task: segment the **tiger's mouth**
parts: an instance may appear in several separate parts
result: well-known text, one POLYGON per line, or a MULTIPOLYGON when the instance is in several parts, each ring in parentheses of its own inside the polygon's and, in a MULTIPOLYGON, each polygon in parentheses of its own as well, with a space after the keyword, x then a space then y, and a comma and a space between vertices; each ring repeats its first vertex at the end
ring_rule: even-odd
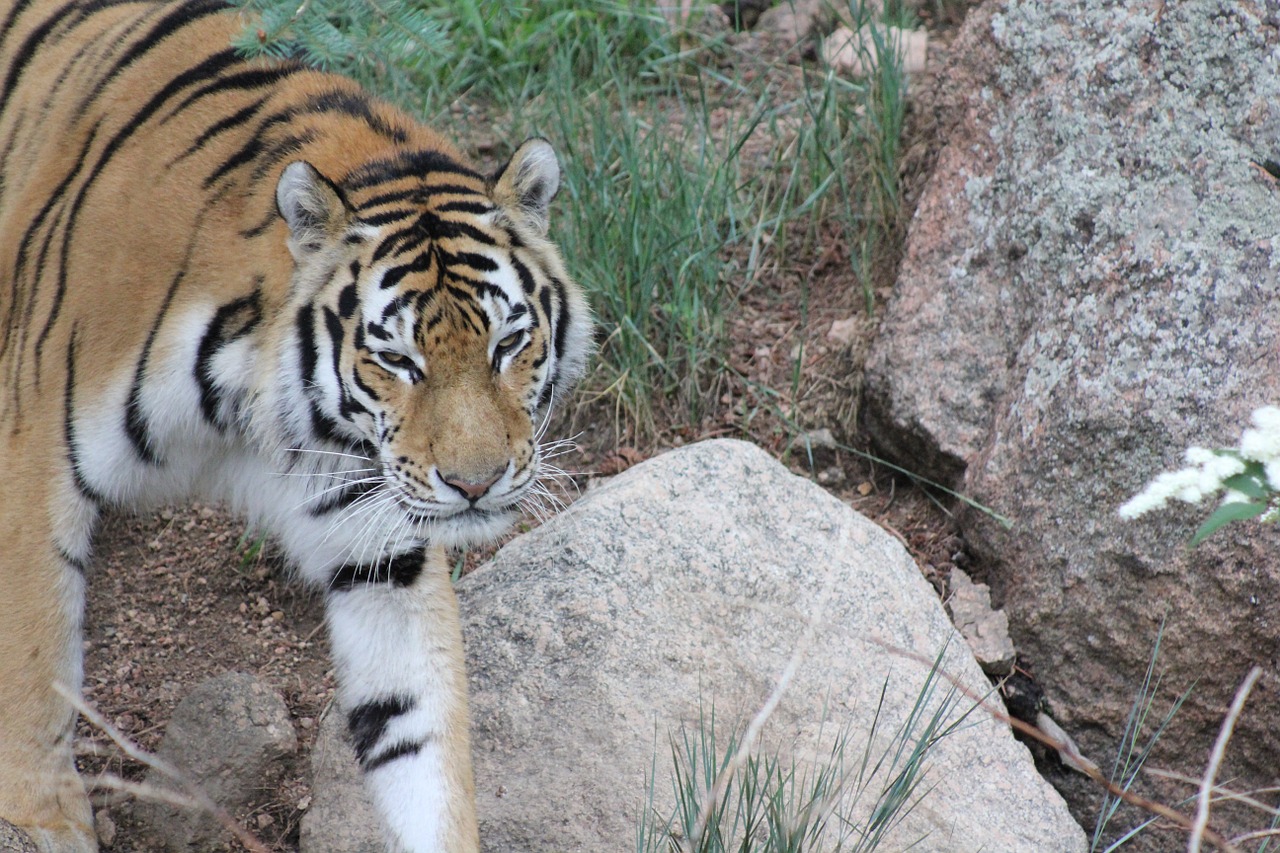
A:
POLYGON ((516 520, 518 514, 515 505, 500 509, 485 509, 469 507, 447 514, 424 513, 420 510, 407 508, 402 505, 402 510, 417 529, 417 534, 424 540, 453 549, 464 549, 490 544, 507 532, 516 520))
POLYGON ((405 482, 385 460, 380 460, 381 486, 392 498, 394 507, 412 528, 414 537, 450 548, 463 549, 492 543, 504 534, 518 518, 520 502, 527 489, 516 488, 501 494, 489 493, 474 501, 444 501, 422 494, 409 483, 405 482))

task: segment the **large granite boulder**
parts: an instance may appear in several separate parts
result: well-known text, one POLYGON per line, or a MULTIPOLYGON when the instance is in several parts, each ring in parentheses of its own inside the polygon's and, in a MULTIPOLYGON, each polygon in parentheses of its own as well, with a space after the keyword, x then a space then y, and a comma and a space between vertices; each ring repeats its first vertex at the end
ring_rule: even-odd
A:
MULTIPOLYGON (((508 544, 492 561, 458 583, 468 653, 482 846, 493 853, 599 853, 636 850, 636 830, 652 779, 654 815, 671 814, 671 736, 695 732, 701 715, 714 711, 722 749, 728 729, 744 726, 766 700, 794 652, 801 653, 795 677, 763 732, 763 749, 812 769, 826 757, 837 729, 848 729, 848 770, 855 771, 869 737, 873 759, 911 713, 930 667, 887 650, 883 643, 934 659, 978 696, 991 688, 913 562, 896 540, 811 483, 793 475, 762 451, 740 441, 711 441, 644 462, 591 492, 550 523, 508 544), (869 734, 880 707, 877 734, 869 734)), ((1033 853, 1083 851, 1088 845, 1059 797, 1035 771, 1028 753, 999 721, 978 710, 929 750, 921 801, 878 849, 963 853, 981 850, 1033 853)), ((847 813, 864 825, 886 776, 881 772, 847 813)), ((940 709, 949 685, 942 681, 920 709, 924 720, 940 709)), ((938 720, 954 721, 974 704, 959 696, 938 720)))
POLYGON ((1156 761, 1198 777, 1226 705, 1249 667, 1257 662, 1269 671, 1239 725, 1222 774, 1244 788, 1276 784, 1280 755, 1280 704, 1274 701, 1276 660, 1280 655, 1280 539, 1274 528, 1230 527, 1194 551, 1186 543, 1209 507, 1123 522, 1115 509, 1160 470, 1179 466, 1184 447, 1234 445, 1253 408, 1280 400, 1280 187, 1264 165, 1280 153, 1280 16, 1275 5, 1240 2, 1148 3, 1131 0, 1033 0, 987 4, 972 14, 941 78, 947 142, 913 222, 901 276, 869 362, 865 413, 878 438, 908 466, 948 480, 1016 522, 1011 530, 975 511, 962 520, 977 569, 1009 616, 1013 637, 1048 691, 1054 710, 1090 754, 1106 756, 1115 749, 1162 620, 1168 620, 1160 661, 1168 698, 1195 682, 1191 701, 1161 742, 1156 761))

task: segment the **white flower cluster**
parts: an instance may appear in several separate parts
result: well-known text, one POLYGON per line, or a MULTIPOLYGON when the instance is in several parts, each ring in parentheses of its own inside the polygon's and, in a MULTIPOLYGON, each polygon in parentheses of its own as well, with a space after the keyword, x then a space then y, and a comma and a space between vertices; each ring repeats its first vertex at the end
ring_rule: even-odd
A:
MULTIPOLYGON (((1131 519, 1163 506, 1172 498, 1195 504, 1223 489, 1224 481, 1245 471, 1247 462, 1255 462, 1262 466, 1266 479, 1265 485, 1273 492, 1280 493, 1280 407, 1268 406, 1255 410, 1250 418, 1255 428, 1244 430, 1238 450, 1231 453, 1223 453, 1199 447, 1188 448, 1185 457, 1188 467, 1175 471, 1162 473, 1143 490, 1119 509, 1121 517, 1131 519)), ((1223 503, 1241 502, 1249 500, 1248 496, 1227 488, 1223 503)))

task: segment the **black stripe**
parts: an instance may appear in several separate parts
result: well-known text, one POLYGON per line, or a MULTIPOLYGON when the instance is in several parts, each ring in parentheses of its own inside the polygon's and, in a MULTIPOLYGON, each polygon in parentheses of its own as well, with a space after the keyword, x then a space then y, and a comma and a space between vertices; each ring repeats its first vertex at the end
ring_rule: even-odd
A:
POLYGON ((452 253, 442 250, 441 254, 447 266, 455 264, 463 264, 482 273, 495 272, 499 269, 498 263, 488 256, 472 252, 465 252, 452 253))
POLYGON ((57 10, 27 35, 21 47, 13 54, 14 60, 10 66, 3 87, 0 87, 0 114, 2 114, 9 99, 15 91, 18 80, 29 66, 31 58, 53 31, 61 25, 69 29, 73 28, 95 10, 92 5, 83 3, 78 0, 72 0, 57 10))
MULTIPOLYGON (((158 123, 162 125, 189 107, 197 101, 209 96, 231 91, 247 91, 272 85, 302 70, 302 66, 295 63, 283 63, 266 68, 251 68, 225 75, 221 75, 205 85, 198 88, 170 110, 158 123)), ((266 100, 265 96, 257 102, 260 103, 266 100)))
POLYGON ((424 333, 429 333, 435 329, 444 319, 444 313, 443 309, 438 309, 423 321, 423 327, 424 333))
POLYGON ((264 178, 280 163, 295 157, 301 150, 305 146, 318 138, 317 132, 310 130, 294 134, 289 134, 277 140, 261 151, 256 158, 257 162, 251 174, 251 181, 257 182, 264 178))
POLYGON ((419 186, 405 189, 390 191, 373 197, 360 203, 357 209, 362 210, 394 202, 411 201, 415 203, 422 203, 422 190, 419 186))
POLYGON ((16 139, 25 131, 27 120, 27 110, 22 107, 14 117, 8 137, 0 148, 0 204, 2 204, 6 183, 6 176, 8 172, 8 161, 15 148, 16 139))
POLYGON ((421 227, 421 216, 404 227, 384 237, 372 256, 371 263, 376 263, 384 257, 394 252, 402 245, 406 246, 412 243, 420 243, 430 237, 421 227))
POLYGON ((426 272, 430 270, 432 259, 431 254, 424 252, 416 257, 410 263, 390 268, 385 273, 379 284, 379 289, 388 289, 398 286, 408 274, 418 272, 426 272))
POLYGON ((221 163, 217 169, 206 177, 202 183, 202 187, 207 190, 225 175, 237 168, 253 161, 263 149, 260 127, 245 145, 221 163))
MULTIPOLYGON (((562 351, 559 347, 563 347, 562 332, 564 325, 555 317, 552 301, 552 289, 548 287, 542 289, 538 296, 543 313, 550 325, 553 337, 552 346, 556 347, 555 351, 557 363, 562 356, 562 351)), ((543 397, 549 397, 556 376, 553 375, 543 388, 542 396, 539 400, 539 406, 544 405, 543 397)))
POLYGON ((341 379, 341 367, 340 363, 342 343, 344 336, 344 330, 340 318, 333 310, 326 306, 322 309, 327 331, 330 340, 334 377, 341 379))
POLYGON ((567 299, 565 286, 563 282, 552 276, 551 285, 555 291, 560 312, 559 317, 547 312, 553 323, 554 345, 557 361, 564 357, 567 331, 570 324, 570 309, 567 299))
POLYGON ((82 575, 86 574, 89 567, 87 561, 73 556, 64 549, 59 546, 58 553, 61 559, 82 575))
POLYGON ((518 258, 513 255, 511 260, 520 280, 522 289, 526 296, 532 296, 537 287, 536 282, 529 268, 518 258))
POLYGON ((214 137, 226 131, 245 123, 255 115, 265 103, 266 98, 261 98, 229 116, 223 118, 209 127, 180 155, 172 161, 171 165, 199 151, 214 137))
POLYGON ((448 277, 454 284, 470 286, 478 294, 490 293, 496 295, 505 303, 510 303, 510 298, 501 288, 485 279, 477 278, 461 273, 458 268, 448 270, 448 277))
MULTIPOLYGON (((386 182, 408 177, 421 178, 433 173, 456 174, 475 179, 483 185, 484 179, 480 174, 438 151, 432 149, 397 153, 394 157, 380 159, 369 162, 350 173, 342 182, 346 188, 353 191, 364 189, 386 182)), ((423 187, 429 191, 433 188, 423 187)), ((477 191, 472 188, 466 191, 477 191)))
POLYGON ((381 319, 385 323, 393 316, 397 314, 405 308, 410 302, 408 295, 402 293, 390 301, 383 309, 381 319))
POLYGON ((295 322, 298 338, 298 350, 301 363, 301 382, 304 392, 309 402, 309 415, 313 437, 338 446, 349 446, 353 443, 339 432, 337 422, 322 410, 313 396, 318 356, 314 338, 315 334, 313 308, 308 305, 299 309, 295 322))
POLYGON ((455 239, 463 237, 467 237, 485 245, 495 246, 499 245, 493 233, 480 229, 467 222, 457 220, 433 218, 432 227, 434 234, 440 239, 455 239))
POLYGON ((352 441, 339 433, 337 422, 321 410, 313 399, 309 404, 309 412, 313 437, 336 446, 345 447, 351 447, 352 441))
POLYGON ((399 220, 417 216, 417 211, 406 209, 392 209, 384 212, 360 217, 359 222, 362 224, 376 227, 388 224, 399 220))
POLYGON ((100 506, 105 503, 105 498, 89 485, 81 470, 74 426, 75 412, 74 400, 76 376, 76 338, 79 324, 73 322, 66 354, 66 384, 64 394, 64 436, 73 482, 80 495, 95 505, 100 506))
MULTIPOLYGON (((380 399, 375 389, 369 386, 365 383, 360 375, 359 369, 353 372, 352 379, 356 386, 369 397, 375 400, 380 399)), ((353 406, 359 406, 366 414, 369 411, 352 399, 353 406)), ((377 369, 382 370, 379 366, 377 369)))
MULTIPOLYGON (((27 265, 30 243, 56 204, 60 202, 73 181, 78 176, 96 136, 100 123, 94 125, 71 173, 56 187, 24 234, 18 245, 18 254, 11 283, 11 296, 9 322, 4 343, 0 348, 0 355, 5 352, 11 342, 15 342, 14 328, 18 315, 16 308, 19 284, 27 265)), ((33 314, 39 291, 33 286, 23 313, 24 339, 33 314)), ((36 265, 37 270, 43 269, 56 230, 51 227, 47 232, 39 253, 36 265)))
POLYGON ((460 285, 470 286, 473 290, 472 297, 476 299, 489 296, 505 305, 510 305, 510 298, 506 292, 496 285, 488 281, 450 273, 451 291, 457 293, 462 291, 460 285))
POLYGON ((295 326, 297 333, 297 341, 300 360, 302 385, 306 389, 311 388, 314 383, 317 355, 314 344, 314 319, 312 306, 305 305, 299 309, 295 319, 295 326))
POLYGON ((175 6, 172 11, 162 17, 158 23, 143 37, 133 44, 125 54, 104 75, 100 76, 96 85, 81 101, 76 110, 78 116, 83 115, 88 106, 96 102, 104 89, 123 71, 148 52, 179 30, 209 15, 221 13, 227 8, 223 0, 190 0, 175 6))
POLYGON ((411 586, 417 579, 424 568, 425 556, 425 549, 416 549, 376 563, 371 566, 362 566, 354 564, 345 565, 336 570, 330 578, 329 590, 333 592, 344 593, 369 585, 390 583, 393 587, 402 588, 411 586))
POLYGON ((212 56, 173 79, 158 93, 152 97, 110 141, 98 159, 88 177, 77 194, 68 217, 63 238, 58 279, 50 312, 35 346, 37 373, 43 344, 59 315, 65 294, 67 269, 72 238, 75 233, 75 221, 86 196, 99 174, 116 152, 162 104, 179 91, 197 80, 216 74, 222 68, 237 61, 235 50, 229 49, 212 56))
POLYGON ((370 752, 376 747, 391 720, 412 710, 416 704, 414 698, 409 696, 392 696, 387 698, 363 703, 352 709, 348 714, 348 728, 352 738, 357 758, 362 765, 368 760, 370 752))
POLYGON ((261 320, 260 290, 255 289, 253 293, 222 305, 216 312, 200 342, 194 368, 194 374, 200 390, 201 409, 206 421, 222 432, 227 426, 219 411, 222 402, 213 369, 212 360, 221 348, 250 333, 261 320))
POLYGON ((400 758, 417 754, 421 751, 424 742, 418 741, 401 741, 376 756, 361 763, 362 770, 367 773, 400 758))
POLYGON ((384 137, 401 144, 408 142, 408 135, 404 128, 392 126, 374 113, 368 100, 361 92, 334 90, 312 96, 305 101, 303 108, 307 113, 335 113, 359 119, 368 127, 384 137))
POLYGON ((173 298, 185 274, 185 257, 184 263, 170 285, 156 317, 149 331, 135 369, 134 377, 126 405, 125 418, 125 431, 139 458, 143 461, 152 465, 161 465, 162 461, 151 448, 151 441, 141 402, 142 387, 146 379, 146 370, 151 350, 159 330, 164 321, 173 298))
MULTIPOLYGON (((535 410, 541 409, 549 403, 554 392, 554 381, 546 381, 540 392, 535 406, 535 410)), ((545 349, 544 354, 538 363, 545 361, 545 349)))
MULTIPOLYGON (((345 286, 340 293, 338 306, 340 316, 344 319, 348 319, 353 316, 358 306, 357 286, 354 282, 345 286)), ((351 271, 354 277, 358 279, 359 271, 359 262, 353 262, 351 271)))
POLYGON ((488 316, 484 312, 478 311, 471 294, 451 286, 446 286, 446 290, 454 299, 454 314, 459 322, 469 331, 477 335, 483 335, 489 328, 490 324, 488 316), (478 318, 478 323, 472 318, 478 318))
POLYGON ((281 220, 277 209, 274 203, 274 196, 268 213, 259 223, 247 229, 240 232, 240 236, 245 239, 252 239, 260 236, 265 233, 272 225, 281 220))
POLYGON ((343 380, 340 361, 342 344, 344 337, 344 328, 340 318, 333 310, 326 306, 323 310, 327 331, 330 338, 334 376, 339 388, 339 415, 350 422, 352 415, 360 411, 368 411, 352 399, 343 380))
POLYGON ((16 0, 10 9, 9 13, 2 24, 0 24, 0 46, 7 38, 9 33, 17 19, 21 14, 30 4, 32 0, 16 0))
POLYGON ((493 205, 483 201, 457 200, 442 204, 434 208, 436 213, 459 212, 477 215, 483 215, 491 212, 495 209, 493 205))
POLYGON ((206 189, 210 187, 225 175, 239 167, 253 161, 264 149, 264 142, 268 130, 276 125, 288 125, 298 113, 298 107, 290 107, 272 114, 263 119, 249 136, 248 142, 224 161, 214 172, 205 178, 203 185, 206 189))
POLYGON ((486 198, 477 187, 458 184, 443 183, 437 184, 419 184, 408 188, 388 191, 370 198, 360 203, 359 209, 363 210, 394 202, 409 201, 415 205, 422 206, 428 203, 431 198, 442 195, 463 195, 477 197, 482 199, 486 198))

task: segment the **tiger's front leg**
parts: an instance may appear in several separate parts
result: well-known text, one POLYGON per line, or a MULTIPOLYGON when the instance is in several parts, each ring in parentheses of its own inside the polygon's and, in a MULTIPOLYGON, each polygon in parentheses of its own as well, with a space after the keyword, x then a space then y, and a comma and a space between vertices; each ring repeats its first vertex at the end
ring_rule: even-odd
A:
POLYGON ((339 704, 346 717, 366 785, 395 842, 410 853, 475 853, 479 848, 471 759, 466 677, 458 608, 444 549, 416 550, 373 566, 344 566, 329 578, 325 610, 339 685, 339 704))
POLYGON ((78 693, 81 681, 81 625, 85 588, 84 574, 94 511, 67 482, 39 473, 55 469, 48 458, 57 450, 32 450, 11 439, 0 451, 12 490, 22 498, 0 503, 0 816, 29 833, 42 853, 95 853, 97 849, 89 801, 72 759, 75 711, 56 686, 78 693))

